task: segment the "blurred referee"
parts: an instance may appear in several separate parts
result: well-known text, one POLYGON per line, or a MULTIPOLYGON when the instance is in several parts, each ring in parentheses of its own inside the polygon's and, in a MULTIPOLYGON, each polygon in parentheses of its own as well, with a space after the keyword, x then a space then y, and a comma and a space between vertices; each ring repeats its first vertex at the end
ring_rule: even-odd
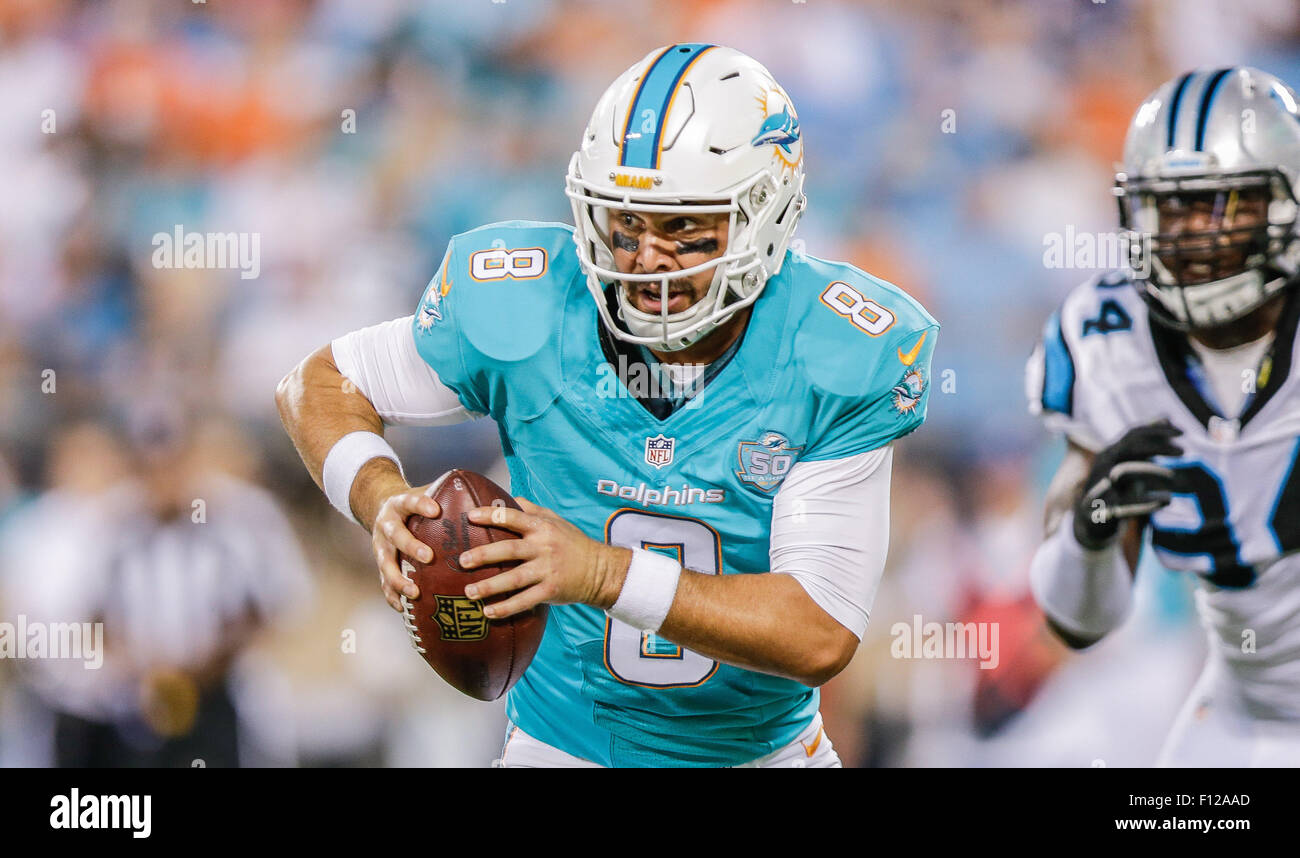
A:
POLYGON ((213 432, 191 422, 177 406, 155 402, 133 411, 126 428, 132 474, 109 493, 112 508, 103 511, 112 525, 99 530, 103 541, 85 546, 80 560, 95 563, 78 571, 90 597, 83 610, 104 624, 104 666, 101 671, 67 670, 40 694, 53 711, 53 764, 67 767, 238 766, 241 759, 240 719, 229 681, 236 658, 261 630, 303 604, 310 589, 305 563, 289 524, 269 494, 234 475, 246 467, 230 457, 242 455, 237 445, 218 443, 213 432))

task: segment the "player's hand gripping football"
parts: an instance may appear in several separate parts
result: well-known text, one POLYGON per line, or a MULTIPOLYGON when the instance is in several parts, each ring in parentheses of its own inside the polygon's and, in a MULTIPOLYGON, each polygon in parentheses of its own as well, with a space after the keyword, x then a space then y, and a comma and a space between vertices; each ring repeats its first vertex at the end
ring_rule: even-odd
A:
POLYGON ((492 619, 502 619, 532 608, 541 603, 559 604, 582 603, 608 609, 617 599, 632 556, 631 550, 595 541, 554 512, 517 496, 522 511, 503 507, 479 507, 468 512, 471 523, 503 528, 519 534, 519 538, 494 542, 463 552, 458 561, 466 569, 512 561, 524 561, 510 570, 467 587, 466 596, 477 599, 486 599, 503 593, 515 593, 510 597, 486 606, 483 612, 492 619))
POLYGON ((1076 540, 1087 549, 1106 548, 1116 538, 1121 520, 1150 514, 1169 503, 1174 475, 1172 470, 1149 461, 1156 456, 1180 456, 1183 450, 1172 441, 1182 432, 1165 419, 1133 428, 1117 441, 1097 454, 1083 483, 1082 492, 1074 508, 1073 529, 1076 540))
POLYGON ((437 518, 442 513, 438 504, 432 497, 424 495, 431 483, 391 495, 381 505, 371 530, 373 552, 379 569, 383 592, 389 606, 399 613, 404 611, 401 601, 402 594, 413 600, 419 596, 418 587, 402 574, 398 552, 427 563, 433 559, 433 551, 407 530, 405 522, 410 515, 417 514, 430 518, 437 518))

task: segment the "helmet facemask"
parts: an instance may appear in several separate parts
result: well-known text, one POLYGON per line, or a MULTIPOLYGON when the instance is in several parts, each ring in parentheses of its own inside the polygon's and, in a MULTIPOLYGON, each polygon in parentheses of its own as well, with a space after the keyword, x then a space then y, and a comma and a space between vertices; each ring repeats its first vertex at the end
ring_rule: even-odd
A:
POLYGON ((1297 205, 1287 178, 1278 170, 1256 170, 1225 174, 1198 174, 1159 178, 1129 178, 1121 173, 1116 184, 1121 226, 1127 231, 1135 282, 1157 321, 1178 330, 1209 329, 1232 323, 1256 309, 1291 282, 1300 263, 1300 245, 1296 233, 1297 205))
POLYGON ((769 248, 777 261, 770 271, 754 238, 773 221, 792 227, 784 232, 787 241, 804 201, 798 188, 792 198, 776 193, 776 178, 765 173, 728 192, 726 196, 692 197, 629 191, 618 198, 579 177, 576 154, 568 175, 566 191, 572 202, 578 253, 603 320, 613 336, 660 351, 677 351, 699 341, 757 299, 767 279, 777 270, 786 247, 769 248), (728 215, 725 249, 715 257, 690 267, 671 271, 636 274, 619 271, 615 263, 615 221, 622 213, 691 216, 724 213, 728 215), (670 300, 682 281, 709 269, 714 273, 706 294, 687 308, 670 314, 670 300), (639 288, 638 284, 658 284, 660 312, 646 314, 630 301, 629 291, 639 288), (609 314, 604 296, 605 287, 614 283, 620 327, 609 314))

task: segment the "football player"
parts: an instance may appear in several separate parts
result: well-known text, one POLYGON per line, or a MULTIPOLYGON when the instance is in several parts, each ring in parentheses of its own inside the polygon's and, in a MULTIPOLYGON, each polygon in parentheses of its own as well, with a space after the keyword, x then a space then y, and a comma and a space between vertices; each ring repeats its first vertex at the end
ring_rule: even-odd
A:
POLYGON ((802 132, 793 104, 764 67, 736 50, 705 44, 677 44, 655 50, 620 76, 599 100, 566 175, 575 224, 501 222, 454 236, 414 315, 346 335, 308 358, 282 382, 277 398, 285 424, 311 473, 337 507, 370 530, 386 597, 396 611, 419 591, 400 572, 398 554, 430 556, 402 524, 408 514, 439 515, 423 486, 411 488, 380 434, 385 423, 443 424, 488 415, 497 423, 513 489, 524 511, 486 508, 471 514, 519 535, 463 554, 465 567, 519 560, 522 565, 469 588, 471 599, 500 599, 484 611, 499 619, 544 602, 554 605, 539 652, 508 696, 504 766, 837 766, 840 761, 821 729, 817 689, 849 662, 864 630, 886 553, 891 443, 924 420, 937 323, 901 290, 851 266, 794 253, 788 245, 805 205, 802 132))
POLYGON ((1130 602, 1131 583, 1145 533, 1164 567, 1196 575, 1198 612, 1209 634, 1210 658, 1161 753, 1160 764, 1204 766, 1300 765, 1300 492, 1300 380, 1294 364, 1300 303, 1295 285, 1300 258, 1296 221, 1300 158, 1300 120, 1295 93, 1278 79, 1251 67, 1188 72, 1164 84, 1140 106, 1131 124, 1115 189, 1132 253, 1129 270, 1107 273, 1076 288, 1052 316, 1028 366, 1030 407, 1068 437, 1068 452, 1048 492, 1045 539, 1030 568, 1033 591, 1055 632, 1076 649, 1095 643, 1123 620, 1130 602))

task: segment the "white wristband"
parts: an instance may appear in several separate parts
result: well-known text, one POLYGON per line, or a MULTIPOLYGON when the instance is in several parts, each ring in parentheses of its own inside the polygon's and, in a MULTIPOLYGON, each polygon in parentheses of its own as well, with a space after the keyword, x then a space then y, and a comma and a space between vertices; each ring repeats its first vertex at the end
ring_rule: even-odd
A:
POLYGON ((1030 574, 1031 590, 1040 607, 1059 625, 1074 634, 1090 638, 1100 638, 1121 624, 1130 609, 1133 578, 1122 559, 1118 540, 1101 550, 1089 550, 1080 545, 1074 536, 1072 513, 1066 513, 1055 533, 1040 546, 1031 563, 1030 574))
POLYGON ((357 474, 368 461, 375 458, 387 458, 393 460, 401 472, 401 464, 395 452, 382 436, 368 431, 355 431, 340 438, 329 451, 324 463, 322 477, 325 493, 331 504, 349 519, 358 523, 350 505, 350 493, 357 474))
POLYGON ((633 557, 617 601, 607 612, 609 616, 642 631, 656 632, 662 624, 670 610, 682 569, 677 560, 643 549, 632 549, 633 557))

